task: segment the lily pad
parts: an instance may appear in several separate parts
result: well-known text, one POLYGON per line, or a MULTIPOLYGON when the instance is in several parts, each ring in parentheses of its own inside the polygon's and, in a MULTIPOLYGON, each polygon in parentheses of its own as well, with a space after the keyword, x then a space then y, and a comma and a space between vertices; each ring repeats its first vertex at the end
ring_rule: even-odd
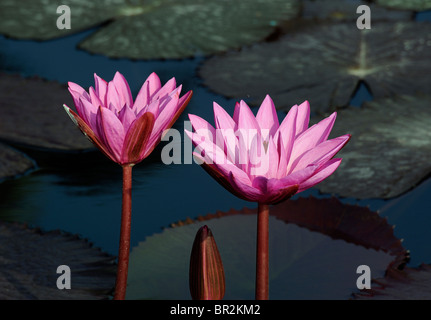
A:
POLYGON ((30 170, 35 168, 35 163, 31 159, 20 152, 13 149, 6 145, 0 143, 0 180, 7 178, 11 178, 20 175, 24 174, 30 170))
POLYGON ((108 56, 138 59, 183 58, 220 52, 250 44, 263 39, 273 32, 275 28, 280 22, 298 16, 300 5, 298 0, 251 0, 247 1, 235 0, 166 0, 134 1, 106 0, 89 3, 82 0, 72 0, 62 1, 62 5, 69 5, 71 12, 71 29, 57 29, 56 22, 60 15, 56 13, 58 2, 51 0, 26 1, 18 3, 6 0, 0 3, 0 32, 12 37, 44 40, 83 30, 96 25, 102 25, 100 29, 82 42, 79 47, 88 51, 108 56))
POLYGON ((431 265, 423 264, 417 268, 405 268, 402 270, 390 270, 384 278, 375 280, 373 288, 362 293, 355 293, 353 298, 363 300, 431 300, 431 265))
POLYGON ((429 0, 411 0, 407 1, 403 0, 376 0, 376 3, 382 6, 383 6, 396 9, 408 10, 421 11, 430 10, 431 8, 431 1, 429 0))
POLYGON ((20 224, 1 222, 0 227, 0 260, 2 267, 0 271, 0 299, 23 300, 92 299, 108 299, 115 284, 115 258, 94 247, 87 241, 76 236, 58 231, 44 232, 38 229, 32 229, 20 224), (57 269, 61 264, 70 267, 70 279, 71 289, 57 289, 57 280, 63 272, 57 274, 57 269))
POLYGON ((431 165, 429 161, 431 154, 431 132, 428 127, 431 122, 431 115, 429 107, 431 103, 431 97, 423 95, 416 96, 397 96, 364 103, 363 108, 350 107, 339 112, 337 117, 337 121, 331 133, 336 136, 342 132, 349 132, 352 136, 348 146, 340 151, 339 155, 343 160, 338 170, 331 176, 316 187, 323 192, 337 194, 344 197, 363 198, 381 198, 386 199, 398 196, 413 188, 431 173, 431 165))
POLYGON ((8 142, 40 148, 61 151, 80 151, 94 149, 92 145, 79 131, 76 127, 64 113, 62 106, 65 103, 73 106, 72 99, 65 85, 60 84, 52 81, 48 81, 38 78, 23 78, 17 75, 13 75, 4 73, 0 73, 0 138, 8 142))
MULTIPOLYGON (((383 276, 388 267, 395 268, 400 267, 405 261, 407 254, 400 241, 394 237, 391 226, 377 214, 367 209, 343 204, 335 199, 310 199, 291 200, 270 208, 270 299, 348 299, 356 287, 356 270, 359 265, 366 264, 372 268, 374 274, 383 276)), ((223 261, 226 280, 226 288, 225 299, 254 299, 256 210, 244 208, 200 217, 195 220, 177 223, 176 227, 165 229, 162 233, 151 236, 132 250, 130 258, 128 293, 127 299, 190 299, 188 288, 188 266, 192 244, 197 230, 203 225, 207 225, 212 231, 223 261)))
POLYGON ((407 11, 399 10, 395 11, 383 7, 377 6, 375 4, 359 0, 333 0, 329 1, 321 0, 303 0, 302 18, 307 19, 328 20, 341 22, 348 21, 356 21, 360 15, 357 12, 357 8, 361 5, 366 5, 370 8, 372 15, 372 22, 389 20, 394 21, 407 20, 412 19, 413 15, 411 11, 407 11))
POLYGON ((431 86, 431 24, 426 22, 383 22, 373 24, 371 30, 360 30, 352 23, 334 23, 315 26, 283 36, 277 41, 259 44, 243 50, 213 57, 204 62, 199 71, 205 85, 217 93, 233 98, 246 99, 253 105, 259 105, 266 94, 270 95, 279 109, 285 110, 305 100, 309 101, 313 112, 326 113, 338 107, 347 106, 356 89, 360 83, 365 82, 375 99, 396 94, 413 94, 417 92, 427 92, 431 86))

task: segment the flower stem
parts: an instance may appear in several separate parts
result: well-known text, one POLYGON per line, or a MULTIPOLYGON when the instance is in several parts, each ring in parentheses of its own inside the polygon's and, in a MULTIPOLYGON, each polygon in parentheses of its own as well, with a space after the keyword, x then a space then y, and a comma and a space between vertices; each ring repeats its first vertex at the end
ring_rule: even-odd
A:
POLYGON ((269 205, 259 203, 258 206, 257 237, 256 262, 256 281, 255 296, 256 300, 268 300, 269 296, 269 205))
POLYGON ((114 296, 114 300, 124 300, 126 295, 127 279, 129 258, 130 244, 131 220, 131 203, 132 181, 132 166, 127 165, 123 167, 123 177, 122 210, 121 225, 119 249, 117 276, 114 296))

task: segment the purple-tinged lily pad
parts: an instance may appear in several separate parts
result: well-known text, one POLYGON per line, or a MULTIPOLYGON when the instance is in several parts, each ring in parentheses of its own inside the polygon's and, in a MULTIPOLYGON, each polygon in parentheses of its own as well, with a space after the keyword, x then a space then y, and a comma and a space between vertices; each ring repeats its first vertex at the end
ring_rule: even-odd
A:
POLYGON ((362 300, 431 300, 431 265, 423 264, 416 268, 405 268, 401 270, 390 269, 384 278, 374 280, 371 289, 360 293, 354 293, 354 298, 362 300))
POLYGON ((60 15, 56 13, 58 2, 51 0, 36 0, 20 2, 6 0, 0 2, 0 33, 19 38, 45 40, 84 30, 96 25, 102 25, 98 30, 80 43, 79 47, 91 52, 108 56, 138 59, 183 58, 220 52, 236 48, 262 40, 272 33, 282 21, 296 17, 299 13, 300 4, 298 0, 182 0, 164 0, 134 1, 106 0, 94 2, 79 0, 64 0, 61 4, 70 6, 71 16, 71 29, 57 29, 56 22, 60 15))
POLYGON ((17 144, 52 150, 65 151, 79 151, 93 149, 93 145, 84 137, 66 115, 62 106, 65 103, 72 106, 73 102, 66 86, 52 81, 48 81, 38 78, 23 78, 17 75, 13 75, 0 73, 0 138, 5 141, 17 144))
POLYGON ((199 71, 205 85, 217 93, 233 98, 246 99, 253 105, 259 105, 267 93, 271 96, 279 109, 288 110, 291 106, 308 100, 314 112, 325 113, 333 110, 337 107, 347 106, 356 89, 361 82, 365 82, 374 98, 388 97, 394 94, 414 94, 418 92, 427 92, 431 86, 431 24, 426 22, 383 22, 373 24, 371 30, 358 30, 355 23, 344 23, 319 25, 288 34, 273 42, 258 44, 249 48, 245 48, 239 52, 232 52, 211 58, 204 62, 199 71))
POLYGON ((414 187, 431 173, 431 164, 429 160, 431 156, 431 133, 430 129, 431 117, 430 107, 431 103, 431 96, 419 95, 417 96, 396 96, 389 98, 366 102, 362 108, 350 107, 338 112, 337 120, 331 134, 335 137, 341 133, 350 133, 352 137, 348 145, 339 152, 338 156, 344 159, 335 173, 316 187, 324 193, 334 193, 344 197, 362 198, 381 198, 388 199, 402 194, 414 187))
POLYGON ((6 145, 0 143, 0 180, 7 178, 12 178, 23 174, 36 167, 34 163, 29 157, 13 149, 6 145))
POLYGON ((409 1, 403 0, 376 0, 376 3, 379 5, 394 9, 410 10, 417 11, 421 11, 430 10, 431 8, 431 1, 429 0, 407 0, 409 1))
POLYGON ((58 231, 44 232, 38 229, 30 229, 24 225, 12 223, 0 223, 0 261, 1 265, 0 274, 0 299, 23 300, 69 300, 76 299, 81 300, 108 299, 115 285, 115 258, 94 247, 87 241, 76 236, 58 231), (57 268, 63 264, 70 268, 70 281, 71 289, 57 289, 57 280, 64 272, 57 273, 57 268))
MULTIPOLYGON (((355 290, 357 277, 356 270, 359 265, 366 264, 372 268, 373 274, 383 276, 387 268, 398 268, 404 264, 408 256, 400 241, 393 234, 393 229, 384 218, 366 208, 343 204, 336 199, 318 199, 311 197, 307 199, 291 200, 270 208, 270 299, 348 299, 355 290)), ((188 288, 188 267, 193 240, 198 229, 203 225, 207 225, 212 231, 222 259, 225 272, 226 284, 225 299, 254 299, 256 214, 256 209, 245 209, 206 215, 194 220, 189 219, 150 237, 133 249, 130 258, 129 278, 127 299, 190 299, 188 288)))

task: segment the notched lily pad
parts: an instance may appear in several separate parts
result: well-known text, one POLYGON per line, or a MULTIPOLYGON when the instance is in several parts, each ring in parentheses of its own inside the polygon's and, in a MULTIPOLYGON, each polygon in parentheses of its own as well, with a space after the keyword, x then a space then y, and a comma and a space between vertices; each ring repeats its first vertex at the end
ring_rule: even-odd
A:
POLYGON ((1 143, 0 144, 0 181, 6 178, 11 178, 25 173, 30 170, 35 168, 35 163, 29 158, 23 154, 1 143))
POLYGON ((0 227, 0 262, 1 266, 0 273, 0 299, 23 300, 34 300, 95 299, 108 299, 115 284, 115 258, 94 247, 87 241, 82 239, 77 236, 57 231, 43 232, 38 229, 30 229, 20 224, 1 222, 0 227), (57 273, 57 268, 61 265, 67 265, 71 272, 71 289, 65 289, 61 290, 57 288, 57 279, 62 275, 57 273))
POLYGON ((65 113, 62 106, 65 103, 72 106, 73 102, 66 86, 56 82, 48 81, 38 78, 23 78, 17 75, 13 75, 0 73, 0 138, 6 141, 18 144, 46 149, 62 151, 77 151, 93 149, 92 144, 83 136, 65 113))
POLYGON ((365 292, 357 293, 353 295, 355 299, 366 300, 431 300, 431 265, 423 264, 417 268, 405 268, 402 270, 390 270, 384 278, 375 280, 372 284, 372 288, 365 292))
MULTIPOLYGON (((348 299, 356 287, 356 267, 362 264, 366 264, 373 268, 374 274, 383 276, 387 268, 397 268, 402 266, 408 257, 408 253, 402 246, 400 240, 394 236, 392 227, 376 213, 364 208, 343 204, 336 199, 318 199, 311 197, 307 199, 291 200, 270 208, 270 299, 348 299)), ((223 261, 226 280, 226 288, 225 299, 254 299, 256 209, 245 209, 206 215, 194 220, 189 219, 148 238, 132 250, 130 259, 128 299, 190 299, 188 288, 188 267, 192 243, 197 230, 203 225, 207 225, 212 231, 223 261)))
POLYGON ((204 62, 199 71, 205 85, 215 92, 232 98, 247 99, 253 105, 259 105, 266 94, 270 94, 279 109, 287 110, 293 105, 308 99, 313 111, 319 113, 326 113, 338 107, 347 106, 357 87, 363 81, 369 87, 374 98, 386 97, 395 94, 413 94, 417 92, 427 92, 431 86, 431 24, 425 22, 373 23, 371 30, 359 30, 353 23, 345 23, 318 25, 285 35, 277 41, 259 44, 241 51, 213 57, 204 62))
POLYGON ((423 95, 416 96, 397 96, 365 103, 361 109, 353 107, 342 110, 338 113, 337 120, 331 134, 334 137, 347 132, 353 135, 348 145, 339 152, 337 156, 343 158, 341 165, 331 176, 316 187, 324 193, 335 193, 343 197, 364 198, 381 198, 388 199, 402 194, 414 187, 431 173, 431 164, 429 160, 431 156, 431 132, 429 128, 431 121, 431 115, 429 107, 431 103, 431 97, 423 95))
POLYGON ((50 0, 36 0, 17 3, 7 0, 0 3, 0 32, 13 37, 44 39, 61 36, 70 32, 77 32, 95 25, 102 25, 100 29, 82 42, 79 47, 94 53, 115 57, 139 59, 183 58, 210 54, 236 48, 259 41, 271 34, 280 22, 298 16, 300 4, 298 0, 251 0, 247 1, 235 0, 161 0, 125 2, 118 0, 106 0, 89 3, 81 0, 68 0, 61 3, 70 7, 72 16, 72 28, 68 31, 56 29, 56 20, 60 15, 56 14, 57 2, 50 0))

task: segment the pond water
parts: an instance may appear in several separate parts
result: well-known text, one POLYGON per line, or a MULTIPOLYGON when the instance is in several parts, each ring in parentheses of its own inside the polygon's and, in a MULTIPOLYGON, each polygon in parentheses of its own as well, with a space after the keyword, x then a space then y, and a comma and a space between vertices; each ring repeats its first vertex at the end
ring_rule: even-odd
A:
MULTIPOLYGON (((37 169, 21 177, 0 183, 0 220, 24 222, 48 230, 60 229, 87 238, 96 246, 113 255, 117 256, 121 206, 121 168, 107 159, 97 151, 83 154, 68 154, 24 149, 37 163, 37 169)), ((109 59, 103 56, 95 55, 76 49, 76 44, 95 30, 90 31, 47 42, 19 41, 0 37, 0 69, 7 72, 39 77, 64 83, 72 81, 86 88, 93 84, 93 72, 106 79, 111 79, 116 71, 120 71, 127 79, 135 96, 141 84, 151 72, 156 72, 164 83, 173 76, 182 85, 184 92, 194 90, 193 98, 174 127, 182 132, 188 113, 196 114, 208 120, 213 119, 212 101, 215 101, 232 113, 235 101, 215 94, 203 86, 195 73, 203 58, 168 61, 132 61, 125 59, 109 59)), ((224 189, 196 164, 165 165, 160 160, 161 143, 151 157, 134 167, 133 186, 132 247, 176 221, 216 212, 255 206, 251 203, 240 200, 224 189)), ((431 219, 428 199, 431 195, 431 181, 427 179, 413 190, 397 198, 389 200, 369 199, 364 200, 340 199, 347 203, 357 203, 379 211, 388 218, 388 223, 396 225, 395 236, 404 239, 404 246, 411 251, 410 266, 416 266, 422 262, 431 263, 431 234, 429 230, 431 219)), ((365 88, 361 87, 352 103, 356 105, 371 98, 365 88)), ((328 197, 319 194, 317 190, 311 189, 296 196, 305 197, 311 194, 317 197, 328 197)), ((419 15, 418 20, 430 19, 430 13, 419 15)), ((60 104, 58 112, 64 112, 60 104)))

